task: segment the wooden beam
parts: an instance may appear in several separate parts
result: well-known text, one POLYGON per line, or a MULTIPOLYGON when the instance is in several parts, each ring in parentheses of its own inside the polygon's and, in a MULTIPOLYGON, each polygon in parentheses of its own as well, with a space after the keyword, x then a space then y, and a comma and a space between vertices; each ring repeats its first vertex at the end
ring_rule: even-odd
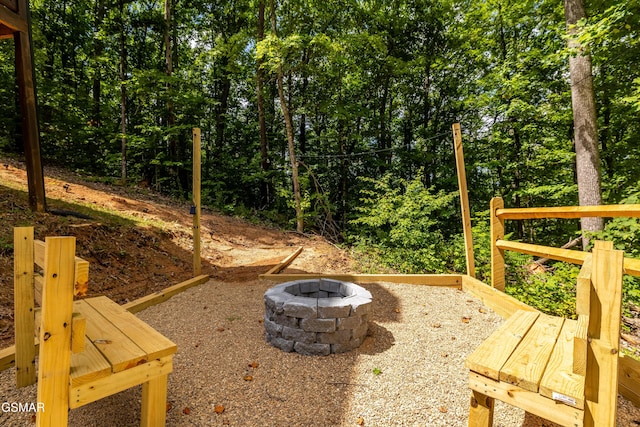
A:
POLYGON ((14 232, 14 331, 16 347, 16 356, 15 360, 16 372, 16 383, 19 388, 36 383, 36 372, 35 361, 36 351, 33 340, 35 327, 34 320, 34 294, 33 281, 34 249, 33 245, 34 227, 15 227, 14 232))
POLYGON ((0 5, 4 5, 5 6, 12 11, 16 13, 18 12, 18 4, 17 0, 0 0, 0 5))
POLYGON ((465 243, 465 252, 467 272, 469 276, 475 277, 475 267, 472 232, 470 213, 470 207, 467 188, 467 183, 464 158, 461 133, 460 124, 456 122, 453 126, 454 147, 456 163, 459 188, 459 197, 460 197, 464 239, 465 243))
POLYGON ((261 279, 279 282, 284 282, 298 280, 316 279, 323 278, 358 283, 388 282, 395 283, 450 287, 461 288, 462 282, 462 276, 451 274, 435 274, 431 275, 411 274, 406 275, 392 274, 336 274, 308 273, 306 274, 264 274, 259 276, 261 279))
POLYGON ((170 287, 138 299, 134 301, 124 304, 123 307, 131 313, 136 313, 154 305, 158 304, 167 300, 173 296, 190 288, 207 282, 209 279, 209 275, 201 275, 193 278, 170 287))
POLYGON ((288 256, 283 260, 264 274, 268 275, 273 274, 277 274, 284 269, 293 262, 298 255, 303 251, 303 247, 299 247, 296 251, 288 256))
POLYGON ((10 8, 3 4, 0 4, 0 23, 11 29, 14 32, 19 32, 28 33, 28 26, 27 21, 14 11, 13 12, 10 8))
POLYGON ((497 216, 497 211, 504 207, 504 200, 500 197, 495 197, 491 199, 490 206, 490 224, 491 276, 491 285, 495 288, 503 292, 505 288, 505 267, 504 250, 497 247, 497 242, 504 238, 504 220, 497 216))
POLYGON ((500 209, 496 212, 498 217, 504 220, 514 220, 531 219, 554 218, 575 219, 583 217, 640 217, 640 204, 625 204, 621 205, 582 206, 549 207, 529 208, 518 208, 500 209))
POLYGON ((17 80, 18 84, 18 97, 20 105, 22 137, 25 151, 26 168, 28 182, 29 202, 31 209, 38 212, 46 212, 46 206, 44 176, 40 152, 39 127, 37 113, 37 107, 31 38, 29 25, 27 25, 28 7, 26 2, 20 1, 25 4, 25 28, 14 35, 17 80))
POLYGON ((201 233, 200 229, 201 213, 201 132, 200 128, 193 128, 193 179, 192 188, 193 204, 195 212, 193 212, 193 246, 194 250, 193 257, 193 277, 201 275, 201 233))
POLYGON ((462 275, 462 289, 480 300, 486 306, 504 318, 508 318, 519 310, 537 311, 537 310, 518 300, 470 276, 462 275))
POLYGON ((581 265, 589 254, 587 252, 556 248, 539 245, 517 242, 502 240, 498 240, 495 245, 502 250, 508 250, 540 257, 544 257, 560 261, 581 265))

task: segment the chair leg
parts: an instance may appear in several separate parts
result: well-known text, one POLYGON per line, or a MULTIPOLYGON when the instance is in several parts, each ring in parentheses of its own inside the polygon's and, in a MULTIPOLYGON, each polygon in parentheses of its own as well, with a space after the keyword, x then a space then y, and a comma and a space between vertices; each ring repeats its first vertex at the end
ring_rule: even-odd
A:
POLYGON ((166 422, 166 406, 167 392, 168 374, 150 380, 142 385, 141 427, 164 427, 166 422))
POLYGON ((493 425, 494 399, 479 392, 472 389, 468 426, 471 427, 490 427, 493 425))

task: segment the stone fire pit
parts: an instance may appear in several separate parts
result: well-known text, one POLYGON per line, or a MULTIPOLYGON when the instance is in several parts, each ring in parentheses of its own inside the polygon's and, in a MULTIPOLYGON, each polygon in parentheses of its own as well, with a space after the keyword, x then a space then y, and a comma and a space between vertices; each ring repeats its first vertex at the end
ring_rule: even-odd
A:
POLYGON ((353 283, 324 279, 311 279, 283 283, 267 290, 264 295, 266 340, 272 345, 286 352, 296 352, 307 355, 325 355, 350 351, 361 345, 366 335, 368 327, 368 315, 371 306, 372 296, 369 291, 353 283))

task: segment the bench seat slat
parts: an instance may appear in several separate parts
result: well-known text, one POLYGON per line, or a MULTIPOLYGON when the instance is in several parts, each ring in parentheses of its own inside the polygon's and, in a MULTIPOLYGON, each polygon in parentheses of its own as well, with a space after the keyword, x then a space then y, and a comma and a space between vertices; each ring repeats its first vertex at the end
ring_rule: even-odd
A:
POLYGON ((110 322, 116 327, 125 335, 139 346, 147 355, 149 360, 155 359, 173 354, 177 351, 177 346, 167 338, 126 310, 106 297, 102 296, 86 300, 86 302, 99 312, 108 317, 110 322))
POLYGON ((546 397, 551 398, 584 410, 584 387, 585 377, 573 372, 574 337, 577 329, 577 321, 573 320, 565 320, 565 322, 540 384, 540 394, 546 397))
POLYGON ((147 354, 133 341, 125 335, 105 317, 91 306, 88 302, 90 299, 76 301, 74 304, 74 311, 78 312, 87 318, 86 335, 110 364, 114 373, 136 366, 147 361, 147 354))
POLYGON ((500 371, 513 352, 534 323, 540 314, 538 312, 519 310, 510 317, 479 346, 466 360, 465 364, 468 369, 495 380, 499 380, 500 371))
POLYGON ((517 385, 526 390, 534 392, 538 392, 540 381, 550 358, 565 319, 542 314, 541 313, 537 320, 501 369, 500 376, 500 380, 512 384, 517 385))
POLYGON ((85 347, 83 352, 71 354, 70 382, 72 387, 76 387, 107 376, 111 375, 111 366, 100 352, 86 336, 85 339, 85 347))

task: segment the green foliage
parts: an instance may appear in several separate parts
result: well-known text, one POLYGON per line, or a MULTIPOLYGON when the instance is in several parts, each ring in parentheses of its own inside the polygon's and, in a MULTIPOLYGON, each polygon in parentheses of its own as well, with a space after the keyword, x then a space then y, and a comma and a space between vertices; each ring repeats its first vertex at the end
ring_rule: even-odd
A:
POLYGON ((373 247, 384 262, 389 266, 400 271, 409 273, 430 272, 443 272, 447 270, 451 260, 447 256, 452 254, 446 247, 445 239, 441 230, 452 213, 452 201, 457 197, 456 193, 446 193, 442 191, 435 193, 424 187, 419 178, 411 181, 393 179, 392 175, 388 174, 381 179, 361 178, 368 188, 361 190, 361 205, 357 209, 359 216, 350 222, 354 227, 350 233, 357 243, 373 247))
POLYGON ((531 306, 551 315, 572 318, 576 318, 575 309, 576 279, 580 269, 579 266, 563 263, 555 263, 552 271, 538 274, 533 274, 525 268, 532 260, 527 256, 507 252, 507 262, 510 267, 507 284, 505 288, 506 293, 531 306))

